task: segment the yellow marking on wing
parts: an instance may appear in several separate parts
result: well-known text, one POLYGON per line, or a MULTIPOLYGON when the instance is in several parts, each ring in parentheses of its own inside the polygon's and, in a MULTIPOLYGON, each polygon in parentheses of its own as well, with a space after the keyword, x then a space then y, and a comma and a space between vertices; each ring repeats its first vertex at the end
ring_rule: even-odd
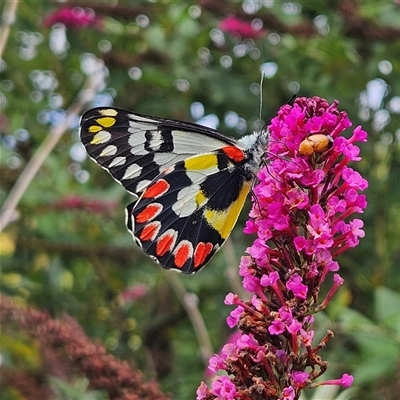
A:
POLYGON ((101 126, 97 125, 91 125, 88 129, 89 132, 92 133, 96 133, 103 129, 101 126))
POLYGON ((115 124, 116 120, 115 118, 106 116, 106 117, 97 118, 96 121, 98 124, 106 128, 112 127, 115 124))
POLYGON ((102 116, 109 117, 115 117, 118 113, 118 111, 114 109, 102 109, 104 110, 100 110, 99 112, 102 116))
POLYGON ((217 167, 217 157, 215 154, 209 153, 211 154, 206 154, 199 156, 190 157, 184 162, 186 170, 205 170, 217 167))
POLYGON ((197 208, 201 207, 206 201, 207 199, 203 192, 200 190, 199 190, 196 195, 195 199, 197 206, 197 208))
POLYGON ((251 182, 244 182, 242 189, 240 190, 238 198, 227 208, 224 210, 214 210, 206 208, 204 212, 204 216, 210 226, 217 230, 223 239, 225 239, 228 237, 237 221, 238 218, 251 187, 251 182))

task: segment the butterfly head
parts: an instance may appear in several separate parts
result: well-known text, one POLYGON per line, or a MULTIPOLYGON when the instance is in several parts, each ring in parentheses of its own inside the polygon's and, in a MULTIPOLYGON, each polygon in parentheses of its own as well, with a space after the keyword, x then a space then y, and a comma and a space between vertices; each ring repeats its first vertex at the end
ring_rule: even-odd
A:
POLYGON ((246 166, 246 170, 253 175, 256 175, 259 171, 264 159, 264 157, 267 151, 269 132, 268 130, 262 130, 243 137, 238 141, 243 144, 244 144, 247 149, 245 150, 248 157, 248 161, 246 166))

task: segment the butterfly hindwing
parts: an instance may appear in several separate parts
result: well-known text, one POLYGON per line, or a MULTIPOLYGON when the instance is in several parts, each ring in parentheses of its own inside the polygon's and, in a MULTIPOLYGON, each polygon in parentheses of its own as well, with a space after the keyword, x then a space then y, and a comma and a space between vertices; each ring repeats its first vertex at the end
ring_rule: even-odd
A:
POLYGON ((185 273, 194 273, 205 265, 222 245, 233 229, 261 162, 266 141, 266 132, 246 136, 238 141, 228 137, 215 130, 195 124, 144 115, 110 107, 90 109, 81 118, 81 139, 90 157, 105 169, 135 197, 136 201, 127 207, 127 226, 142 249, 165 268, 178 270, 185 273))
POLYGON ((157 179, 147 188, 138 201, 128 206, 127 211, 127 223, 128 227, 143 250, 166 268, 172 268, 187 273, 195 272, 205 265, 226 240, 235 224, 251 186, 251 176, 246 177, 238 162, 230 158, 225 152, 220 150, 213 153, 208 153, 191 157, 172 166, 159 175, 157 179))

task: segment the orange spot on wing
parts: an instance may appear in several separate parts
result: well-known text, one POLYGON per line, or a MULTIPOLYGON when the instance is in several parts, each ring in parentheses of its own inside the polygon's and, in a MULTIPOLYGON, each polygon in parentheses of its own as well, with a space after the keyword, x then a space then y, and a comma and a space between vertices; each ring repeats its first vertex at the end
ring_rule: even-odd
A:
POLYGON ((245 156, 244 152, 237 147, 235 146, 226 146, 221 149, 230 159, 231 159, 236 162, 240 162, 244 160, 245 156))
POLYGON ((161 225, 160 222, 156 221, 154 222, 149 224, 144 227, 141 232, 139 237, 141 241, 150 241, 154 240, 159 230, 161 225))
POLYGON ((152 203, 154 204, 150 204, 147 206, 136 216, 135 221, 138 223, 145 223, 149 221, 150 221, 162 211, 162 205, 160 204, 156 204, 152 203))
POLYGON ((163 180, 165 179, 161 179, 156 182, 147 188, 145 192, 143 194, 143 198, 156 198, 162 195, 167 192, 170 186, 167 181, 163 180))
POLYGON ((176 237, 176 231, 171 230, 166 232, 157 240, 156 249, 156 254, 161 257, 162 256, 167 252, 172 250, 173 247, 175 243, 176 237))
POLYGON ((192 256, 193 248, 190 242, 186 241, 184 241, 180 243, 175 251, 175 255, 174 259, 176 267, 181 268, 182 268, 189 258, 192 256))
POLYGON ((196 268, 201 267, 204 263, 207 257, 210 253, 212 251, 213 247, 212 243, 208 242, 209 243, 200 242, 196 247, 195 251, 194 252, 194 267, 196 268))

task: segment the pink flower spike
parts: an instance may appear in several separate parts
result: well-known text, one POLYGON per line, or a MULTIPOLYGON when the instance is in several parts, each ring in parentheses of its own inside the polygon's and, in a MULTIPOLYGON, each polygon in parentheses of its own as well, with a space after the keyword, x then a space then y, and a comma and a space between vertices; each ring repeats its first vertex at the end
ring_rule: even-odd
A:
POLYGON ((272 288, 274 292, 278 297, 281 303, 281 304, 285 304, 285 301, 281 290, 277 282, 278 282, 279 278, 279 273, 275 271, 268 274, 263 275, 260 280, 260 284, 265 287, 272 287, 272 288))
MULTIPOLYGON (((339 379, 315 383, 324 372, 328 362, 323 360, 320 352, 334 335, 330 329, 316 345, 313 330, 314 315, 326 307, 345 280, 338 274, 339 268, 336 256, 356 245, 364 235, 363 222, 352 215, 363 212, 367 204, 363 191, 369 185, 352 164, 360 160, 360 150, 356 143, 366 139, 366 133, 359 127, 355 128, 350 139, 347 130, 352 124, 346 112, 338 110, 338 101, 329 102, 317 96, 312 98, 298 98, 291 104, 284 105, 268 126, 269 140, 265 149, 265 164, 258 174, 258 182, 253 188, 252 205, 245 231, 257 237, 246 250, 247 256, 241 258, 239 271, 243 286, 250 294, 244 301, 231 292, 225 297, 225 304, 236 306, 227 319, 229 327, 236 326, 239 337, 231 343, 225 344, 219 355, 210 359, 210 370, 223 372, 213 381, 211 390, 202 384, 198 391, 198 400, 238 400, 254 396, 272 400, 294 400, 300 398, 302 390, 327 384, 350 386, 354 378, 346 373, 339 379), (328 285, 325 299, 321 298, 322 284, 328 285)), ((225 21, 225 30, 236 34, 235 40, 240 40, 238 34, 244 22, 232 17, 225 21)))
POLYGON ((354 130, 353 132, 353 136, 349 139, 349 142, 357 142, 355 141, 362 142, 366 142, 367 140, 367 132, 366 132, 363 130, 362 130, 361 126, 357 126, 354 130))
POLYGON ((352 234, 357 237, 363 237, 365 236, 365 232, 361 229, 364 225, 364 223, 362 220, 358 219, 354 219, 354 220, 349 222, 349 225, 351 229, 352 234))
POLYGON ((196 392, 197 396, 196 395, 196 400, 202 400, 207 398, 207 394, 208 390, 206 383, 202 381, 196 392))
POLYGON ((267 308, 266 307, 263 301, 255 295, 253 295, 251 299, 251 303, 256 310, 259 311, 263 311, 267 308))
POLYGON ((130 287, 129 287, 123 292, 120 295, 121 300, 126 304, 132 303, 141 298, 145 296, 148 292, 148 288, 146 284, 143 284, 139 283, 130 287))
POLYGON ((239 34, 244 38, 258 38, 264 36, 266 33, 266 31, 262 29, 257 29, 253 27, 251 23, 240 19, 235 17, 228 17, 220 22, 219 27, 222 31, 229 33, 239 34))
POLYGON ((216 373, 218 370, 223 369, 224 365, 224 361, 219 355, 215 355, 211 357, 209 361, 208 370, 214 373, 216 373))
POLYGON ((232 328, 237 325, 240 319, 242 312, 243 314, 244 309, 242 306, 238 306, 233 310, 227 318, 227 323, 230 328, 232 328))
POLYGON ((282 395, 279 400, 294 400, 295 398, 295 391, 292 386, 291 386, 284 388, 282 391, 282 395))
POLYGON ((63 7, 55 11, 44 19, 44 25, 49 27, 57 23, 63 23, 66 27, 75 28, 83 28, 88 26, 92 26, 100 28, 102 24, 102 19, 98 18, 93 10, 89 8, 84 9, 79 7, 63 7))
POLYGON ((328 304, 340 286, 344 283, 344 279, 338 274, 334 274, 333 280, 334 284, 330 289, 325 298, 319 306, 317 307, 318 311, 319 311, 325 308, 328 304))
POLYGON ((261 285, 266 287, 269 286, 274 286, 279 279, 279 273, 275 271, 270 273, 262 276, 260 281, 261 285))
POLYGON ((218 400, 220 399, 223 400, 229 400, 234 399, 236 392, 236 387, 231 381, 228 376, 219 376, 212 382, 212 386, 211 393, 217 396, 218 396, 218 400))
POLYGON ((311 347, 313 338, 314 338, 314 331, 312 330, 306 331, 302 329, 300 331, 300 339, 306 348, 307 347, 311 347))
POLYGON ((291 375, 292 375, 293 382, 297 385, 295 386, 301 386, 305 383, 309 376, 309 374, 308 372, 300 371, 293 371, 291 375))
POLYGON ((363 190, 367 188, 368 186, 368 182, 356 171, 351 168, 347 167, 343 168, 342 176, 344 181, 351 187, 353 187, 359 190, 363 190))
POLYGON ((285 326, 283 322, 281 320, 277 319, 276 319, 269 325, 268 330, 269 331, 271 335, 278 335, 284 332, 285 326))
POLYGON ((302 326, 302 324, 298 321, 294 319, 293 319, 290 324, 287 325, 287 331, 291 333, 296 335, 300 330, 302 326))
POLYGON ((353 384, 354 378, 352 375, 347 374, 343 374, 342 378, 341 379, 341 386, 345 387, 349 387, 353 384))
POLYGON ((310 386, 314 388, 319 386, 328 385, 336 385, 346 387, 350 387, 354 381, 354 377, 351 375, 347 374, 343 374, 342 378, 338 379, 324 381, 316 383, 310 386))
POLYGON ((249 334, 251 335, 244 334, 237 340, 236 345, 238 350, 247 349, 252 349, 256 350, 259 346, 258 342, 254 339, 253 335, 249 334))
POLYGON ((239 299, 238 295, 236 295, 231 292, 227 294, 224 301, 224 304, 229 305, 239 304, 238 303, 239 299))
POLYGON ((286 284, 287 289, 293 292, 293 294, 297 297, 301 299, 306 299, 307 295, 308 287, 302 283, 302 278, 297 274, 293 274, 289 279, 286 284))

